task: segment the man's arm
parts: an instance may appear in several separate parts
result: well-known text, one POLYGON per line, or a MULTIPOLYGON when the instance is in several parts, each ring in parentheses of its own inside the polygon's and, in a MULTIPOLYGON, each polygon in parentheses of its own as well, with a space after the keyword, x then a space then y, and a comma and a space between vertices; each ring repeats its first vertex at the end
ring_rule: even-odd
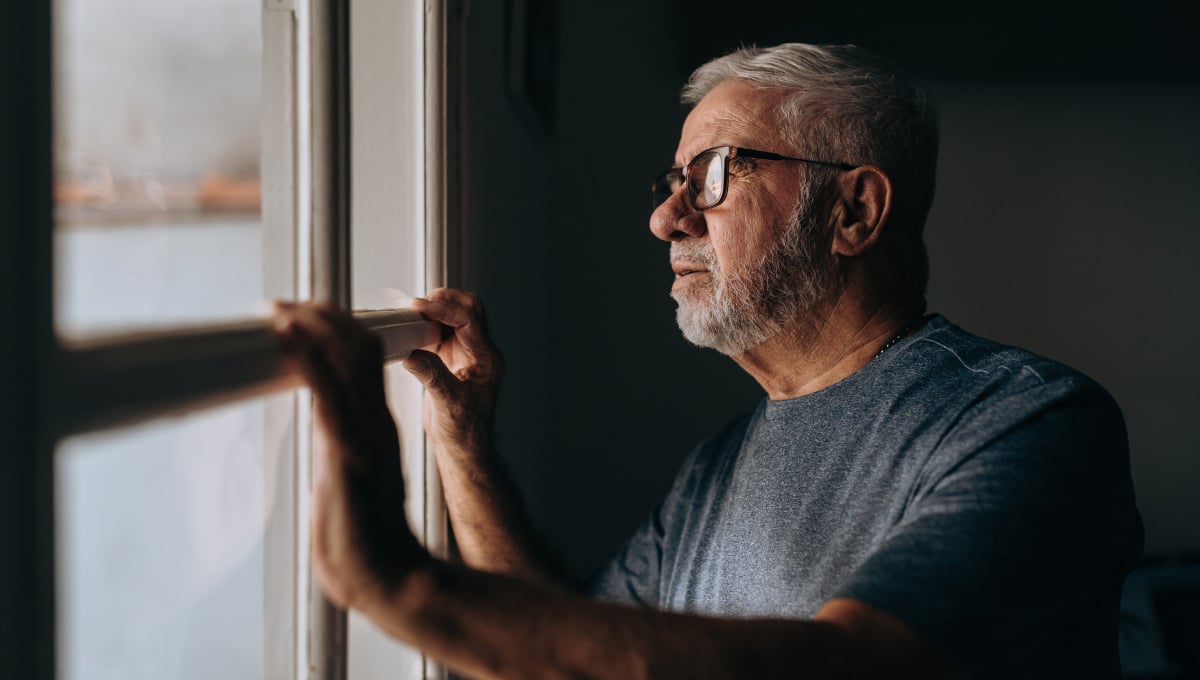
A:
POLYGON ((437 289, 413 301, 413 308, 446 327, 446 334, 436 353, 417 351, 402 363, 426 388, 424 416, 425 427, 438 463, 445 499, 456 542, 464 563, 474 568, 543 583, 565 585, 569 579, 534 538, 519 497, 492 449, 493 414, 505 362, 490 338, 483 307, 475 295, 452 289, 437 289))
MULTIPOLYGON (((517 574, 490 573, 435 560, 417 544, 404 519, 398 438, 383 399, 380 343, 347 315, 322 305, 283 305, 277 320, 280 338, 314 390, 317 421, 313 463, 312 544, 314 566, 327 595, 335 604, 360 610, 386 632, 417 647, 456 670, 484 678, 581 677, 605 678, 850 677, 952 677, 954 672, 942 656, 899 619, 852 600, 831 600, 813 620, 725 619, 676 614, 599 602, 526 578, 520 540, 512 537, 506 521, 479 517, 484 534, 495 530, 502 540, 476 545, 475 560, 517 560, 517 574)), ((471 511, 486 514, 486 498, 471 511)))
POLYGON ((605 603, 500 575, 484 573, 428 559, 413 569, 397 589, 362 604, 361 610, 386 632, 419 648, 464 674, 481 678, 611 678, 615 679, 796 678, 960 677, 948 663, 906 625, 887 614, 851 600, 832 600, 811 620, 759 619, 727 619, 678 614, 605 603))

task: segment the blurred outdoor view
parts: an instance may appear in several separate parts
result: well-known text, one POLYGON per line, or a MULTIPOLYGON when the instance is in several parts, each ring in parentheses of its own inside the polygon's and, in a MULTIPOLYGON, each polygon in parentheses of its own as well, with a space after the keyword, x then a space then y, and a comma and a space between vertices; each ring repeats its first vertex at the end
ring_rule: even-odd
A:
MULTIPOLYGON (((70 339, 130 330, 246 318, 262 314, 264 252, 260 222, 259 123, 261 80, 261 2, 249 0, 56 0, 56 145, 55 314, 58 333, 70 339)), ((290 617, 290 611, 265 612, 264 531, 273 522, 271 486, 283 455, 282 424, 268 420, 264 400, 111 432, 94 433, 64 441, 56 453, 58 638, 59 677, 69 680, 175 680, 271 677, 263 651, 272 616, 290 617)))
POLYGON ((261 83, 261 3, 242 0, 58 0, 56 6, 56 321, 60 333, 72 337, 131 328, 222 320, 262 314, 262 250, 260 222, 259 121, 261 83))

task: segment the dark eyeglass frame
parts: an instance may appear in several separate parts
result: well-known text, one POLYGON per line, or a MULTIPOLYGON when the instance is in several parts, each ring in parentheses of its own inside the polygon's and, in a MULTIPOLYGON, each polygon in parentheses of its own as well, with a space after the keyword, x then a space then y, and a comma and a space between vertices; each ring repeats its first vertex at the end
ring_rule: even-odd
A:
POLYGON ((730 160, 737 157, 745 157, 765 160, 794 161, 835 168, 845 171, 856 169, 861 166, 845 163, 824 161, 794 157, 758 150, 724 145, 706 149, 698 153, 684 166, 673 167, 659 174, 652 183, 653 208, 657 208, 682 187, 687 187, 689 203, 695 210, 702 211, 720 205, 727 197, 730 160), (701 192, 688 178, 697 162, 710 154, 715 154, 723 160, 722 184, 719 197, 710 203, 702 205, 699 199, 701 192))

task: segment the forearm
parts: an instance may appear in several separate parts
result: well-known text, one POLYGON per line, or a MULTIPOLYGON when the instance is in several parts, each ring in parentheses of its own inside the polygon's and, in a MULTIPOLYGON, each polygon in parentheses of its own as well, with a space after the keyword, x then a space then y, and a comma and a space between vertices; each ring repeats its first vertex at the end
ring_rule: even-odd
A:
POLYGON ((844 677, 861 659, 850 636, 834 624, 816 621, 719 619, 667 613, 592 601, 571 593, 431 560, 415 569, 396 590, 363 610, 385 631, 417 647, 456 670, 477 678, 666 678, 795 677, 799 671, 809 678, 844 677))
POLYGON ((486 441, 467 445, 435 447, 447 507, 459 551, 465 564, 479 570, 518 577, 524 580, 566 586, 569 580, 562 569, 550 559, 534 536, 517 492, 486 441))

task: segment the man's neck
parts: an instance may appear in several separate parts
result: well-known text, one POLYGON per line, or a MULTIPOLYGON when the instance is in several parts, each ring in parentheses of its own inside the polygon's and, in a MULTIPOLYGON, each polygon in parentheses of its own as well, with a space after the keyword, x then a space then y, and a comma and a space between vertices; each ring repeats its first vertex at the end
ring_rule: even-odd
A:
POLYGON ((788 399, 814 393, 838 382, 867 365, 892 340, 905 330, 912 331, 914 322, 925 312, 924 296, 913 293, 873 301, 869 301, 845 291, 837 298, 815 308, 763 343, 732 359, 760 384, 772 400, 788 399))

